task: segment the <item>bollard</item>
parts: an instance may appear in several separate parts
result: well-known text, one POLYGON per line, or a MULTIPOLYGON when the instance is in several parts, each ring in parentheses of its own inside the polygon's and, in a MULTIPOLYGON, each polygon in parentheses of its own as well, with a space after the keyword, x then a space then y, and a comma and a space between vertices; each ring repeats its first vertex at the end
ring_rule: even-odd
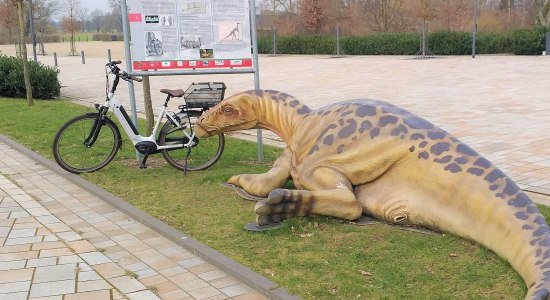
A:
POLYGON ((54 66, 57 67, 58 65, 57 59, 57 55, 55 51, 53 55, 54 57, 54 66))
POLYGON ((85 58, 84 51, 81 51, 82 63, 83 64, 85 64, 85 58))
POLYGON ((111 54, 111 50, 110 49, 106 49, 108 50, 108 61, 111 62, 112 61, 111 54))

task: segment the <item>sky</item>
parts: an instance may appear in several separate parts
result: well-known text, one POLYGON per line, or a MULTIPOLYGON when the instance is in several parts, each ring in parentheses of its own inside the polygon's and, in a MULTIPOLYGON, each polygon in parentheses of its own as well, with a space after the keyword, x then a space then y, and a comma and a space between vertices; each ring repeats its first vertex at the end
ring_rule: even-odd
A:
POLYGON ((99 9, 105 12, 108 12, 109 10, 108 4, 108 0, 81 0, 82 2, 82 6, 88 8, 89 12, 91 12, 96 9, 99 9))

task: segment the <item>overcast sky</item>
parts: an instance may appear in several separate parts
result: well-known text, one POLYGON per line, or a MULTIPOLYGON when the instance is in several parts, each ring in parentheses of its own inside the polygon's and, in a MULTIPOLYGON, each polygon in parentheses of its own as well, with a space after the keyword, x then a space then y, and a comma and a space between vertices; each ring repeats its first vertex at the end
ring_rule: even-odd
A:
POLYGON ((82 4, 83 6, 88 8, 89 10, 89 12, 91 12, 96 9, 99 9, 105 12, 109 11, 108 2, 108 0, 82 0, 82 4))

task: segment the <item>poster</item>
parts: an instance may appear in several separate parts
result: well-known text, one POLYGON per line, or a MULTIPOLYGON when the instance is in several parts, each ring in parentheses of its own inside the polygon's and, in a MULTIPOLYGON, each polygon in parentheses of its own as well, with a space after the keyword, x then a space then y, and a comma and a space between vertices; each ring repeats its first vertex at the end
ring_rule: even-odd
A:
POLYGON ((248 0, 126 0, 128 5, 131 43, 131 52, 134 70, 162 70, 208 68, 252 67, 249 5, 248 0))

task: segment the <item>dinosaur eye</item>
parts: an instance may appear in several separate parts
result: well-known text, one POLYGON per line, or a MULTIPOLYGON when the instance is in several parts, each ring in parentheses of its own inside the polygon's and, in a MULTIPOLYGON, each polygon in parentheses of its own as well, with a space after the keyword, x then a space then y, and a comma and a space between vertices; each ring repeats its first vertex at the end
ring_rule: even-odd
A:
POLYGON ((229 115, 231 115, 232 114, 234 110, 233 107, 229 106, 227 106, 223 108, 223 110, 224 114, 229 115))

